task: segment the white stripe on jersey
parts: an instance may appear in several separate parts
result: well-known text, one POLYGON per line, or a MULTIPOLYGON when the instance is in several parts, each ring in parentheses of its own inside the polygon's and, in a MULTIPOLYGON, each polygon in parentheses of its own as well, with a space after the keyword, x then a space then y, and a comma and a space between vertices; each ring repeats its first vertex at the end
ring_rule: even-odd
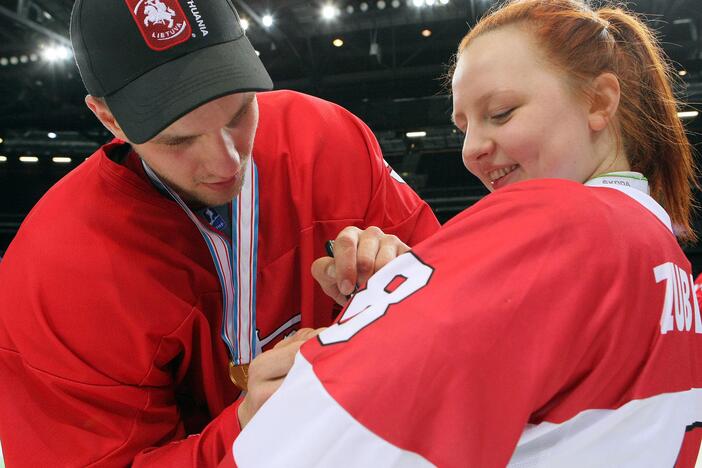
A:
POLYGON ((617 190, 626 194, 641 204, 651 212, 672 232, 674 233, 670 217, 663 207, 654 199, 649 195, 635 188, 616 185, 610 185, 604 186, 591 181, 585 184, 585 185, 593 187, 602 187, 617 190))
POLYGON ((526 427, 508 466, 514 468, 534 468, 561 467, 578 468, 601 467, 673 467, 684 437, 686 427, 702 420, 702 389, 694 389, 685 392, 662 394, 646 399, 632 401, 615 410, 586 410, 562 424, 543 423, 526 427))
POLYGON ((234 458, 238 467, 244 468, 347 467, 425 468, 434 466, 420 455, 400 449, 374 434, 349 415, 327 392, 316 377, 310 363, 298 352, 293 367, 281 387, 261 408, 235 441, 233 445, 234 458), (299 446, 304 443, 304 450, 299 446))

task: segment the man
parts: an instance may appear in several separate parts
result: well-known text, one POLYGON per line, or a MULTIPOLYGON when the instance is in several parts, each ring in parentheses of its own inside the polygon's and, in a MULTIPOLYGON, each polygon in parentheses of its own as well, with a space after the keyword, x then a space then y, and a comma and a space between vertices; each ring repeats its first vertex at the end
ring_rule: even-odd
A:
POLYGON ((334 104, 291 92, 255 93, 272 88, 271 81, 245 36, 230 0, 163 0, 146 4, 138 0, 77 0, 72 14, 71 33, 76 58, 88 93, 87 106, 116 137, 50 190, 30 213, 7 252, 0 271, 0 441, 10 466, 212 466, 231 455, 231 438, 283 380, 301 343, 333 320, 333 302, 310 278, 312 260, 323 255, 325 241, 335 238, 335 265, 314 273, 339 303, 374 271, 408 248, 398 238, 412 245, 439 228, 430 210, 385 164, 370 130, 359 120, 334 104), (152 4, 165 4, 169 18, 150 18, 152 4))

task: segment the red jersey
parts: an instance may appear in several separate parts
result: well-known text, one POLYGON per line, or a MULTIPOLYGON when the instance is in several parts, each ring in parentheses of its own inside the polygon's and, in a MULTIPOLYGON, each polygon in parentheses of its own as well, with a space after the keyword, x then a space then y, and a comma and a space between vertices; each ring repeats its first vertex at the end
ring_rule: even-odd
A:
POLYGON ((565 180, 538 180, 515 184, 493 193, 445 225, 440 232, 381 269, 348 304, 338 323, 304 345, 282 387, 261 409, 234 443, 234 456, 239 467, 466 467, 588 467, 695 466, 702 438, 702 320, 692 287, 691 269, 670 228, 670 220, 661 207, 641 191, 632 198, 622 189, 588 187, 565 180))
MULTIPOLYGON (((220 337, 222 318, 222 295, 213 262, 199 232, 178 205, 154 189, 137 161, 113 162, 131 149, 121 141, 110 142, 53 187, 29 214, 0 264, 0 439, 8 466, 213 466, 231 450, 231 436, 239 430, 235 401, 240 394, 228 376, 229 355, 220 337)), ((314 282, 309 272, 312 260, 324 255, 324 243, 348 225, 377 226, 413 245, 439 228, 430 208, 389 172, 371 131, 357 118, 336 105, 294 92, 259 93, 260 119, 253 156, 259 170, 260 205, 257 307, 258 340, 268 348, 294 328, 330 325, 334 315, 332 302, 314 282)))

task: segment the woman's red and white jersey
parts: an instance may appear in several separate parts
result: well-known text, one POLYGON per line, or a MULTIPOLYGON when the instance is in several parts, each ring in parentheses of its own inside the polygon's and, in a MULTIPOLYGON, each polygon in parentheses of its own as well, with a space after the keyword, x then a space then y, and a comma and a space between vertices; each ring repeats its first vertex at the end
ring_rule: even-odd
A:
POLYGON ((690 265, 677 243, 665 212, 649 197, 610 188, 590 187, 563 180, 535 180, 516 184, 493 193, 448 223, 440 232, 383 268, 353 297, 336 324, 303 346, 287 379, 234 442, 234 460, 240 467, 425 467, 529 467, 660 466, 692 467, 702 462, 702 320, 694 291, 690 265))

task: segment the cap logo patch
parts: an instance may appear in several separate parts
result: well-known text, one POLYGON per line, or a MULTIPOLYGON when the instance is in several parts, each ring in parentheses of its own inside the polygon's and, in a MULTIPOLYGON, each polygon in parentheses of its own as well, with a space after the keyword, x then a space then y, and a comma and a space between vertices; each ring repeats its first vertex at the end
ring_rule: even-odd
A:
POLYGON ((125 0, 140 31, 148 46, 153 50, 162 51, 168 49, 189 39, 192 33, 192 28, 182 8, 177 0, 125 0))

